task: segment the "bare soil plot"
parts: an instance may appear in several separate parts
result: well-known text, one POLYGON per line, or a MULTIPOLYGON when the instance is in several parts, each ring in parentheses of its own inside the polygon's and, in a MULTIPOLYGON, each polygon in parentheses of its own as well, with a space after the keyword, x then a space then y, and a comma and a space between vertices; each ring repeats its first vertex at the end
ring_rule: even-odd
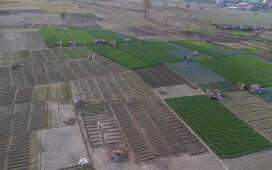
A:
POLYGON ((263 170, 270 170, 271 168, 271 164, 272 158, 271 160, 272 152, 272 151, 262 151, 264 152, 260 152, 251 154, 236 158, 229 159, 225 159, 224 158, 223 163, 228 169, 235 170, 254 170, 262 168, 260 169, 263 170))
POLYGON ((269 104, 265 102, 259 98, 246 92, 238 91, 236 92, 230 92, 226 93, 226 101, 221 103, 223 104, 229 109, 238 115, 242 120, 246 121, 249 125, 253 127, 262 134, 263 134, 272 141, 271 138, 270 134, 265 132, 272 130, 272 105, 269 104))
POLYGON ((80 158, 84 157, 88 157, 84 143, 78 126, 69 126, 65 127, 57 128, 47 130, 43 130, 38 132, 41 148, 43 148, 40 152, 40 168, 43 169, 58 170, 62 168, 66 168, 71 167, 77 165, 80 158))
POLYGON ((96 167, 100 170, 179 170, 183 169, 190 170, 226 170, 220 163, 216 158, 215 156, 208 152, 203 154, 197 155, 192 156, 188 154, 184 154, 184 155, 166 158, 161 158, 154 161, 150 163, 140 164, 129 161, 122 162, 121 164, 108 161, 107 156, 108 158, 108 155, 107 150, 103 148, 98 148, 100 149, 94 149, 93 153, 92 154, 92 159, 96 167))
POLYGON ((77 122, 69 122, 69 120, 74 119, 76 117, 73 104, 72 105, 71 101, 48 101, 48 115, 49 119, 48 123, 50 127, 54 128, 66 126, 70 126, 77 125, 77 122))
POLYGON ((154 67, 149 67, 140 69, 136 69, 135 71, 150 87, 155 88, 163 86, 169 86, 174 85, 185 84, 188 82, 180 76, 179 75, 179 74, 171 70, 165 66, 156 66, 154 67))
POLYGON ((0 154, 1 152, 0 161, 0 168, 3 169, 6 167, 11 170, 20 169, 24 169, 22 168, 28 169, 31 164, 30 159, 30 145, 31 133, 36 131, 47 127, 47 116, 45 112, 46 106, 44 103, 23 103, 18 105, 0 106, 1 127, 0 125, 1 132, 0 139, 0 154))
POLYGON ((1 41, 0 45, 0 51, 13 51, 29 49, 35 49, 46 48, 46 47, 41 36, 40 36, 39 32, 11 32, 7 33, 2 33, 0 41, 1 41))
POLYGON ((203 95, 204 93, 199 89, 194 89, 189 86, 186 84, 181 84, 183 85, 170 86, 166 86, 152 89, 163 99, 169 98, 173 98, 186 96, 203 95))

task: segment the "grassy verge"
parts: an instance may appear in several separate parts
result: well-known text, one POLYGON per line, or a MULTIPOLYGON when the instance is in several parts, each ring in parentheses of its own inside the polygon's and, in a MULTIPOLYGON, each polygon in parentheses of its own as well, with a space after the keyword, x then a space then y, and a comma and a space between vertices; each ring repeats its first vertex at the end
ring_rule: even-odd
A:
POLYGON ((192 96, 190 97, 185 97, 170 99, 166 99, 167 102, 174 110, 201 138, 220 158, 226 158, 235 157, 259 151, 267 150, 272 148, 272 144, 257 132, 241 120, 228 110, 222 105, 215 100, 211 100, 206 96, 192 96))
POLYGON ((234 83, 239 82, 243 82, 248 85, 250 85, 256 83, 260 84, 263 87, 271 87, 272 85, 272 66, 271 64, 260 59, 245 55, 238 55, 234 56, 230 56, 225 58, 215 59, 199 59, 198 61, 212 70, 222 75, 226 78, 234 82, 234 83))

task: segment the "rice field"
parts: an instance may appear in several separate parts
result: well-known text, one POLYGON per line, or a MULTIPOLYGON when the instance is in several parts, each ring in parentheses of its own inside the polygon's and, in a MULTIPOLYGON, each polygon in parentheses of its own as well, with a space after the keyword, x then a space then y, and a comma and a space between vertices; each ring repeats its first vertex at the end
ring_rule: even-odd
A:
POLYGON ((170 99, 166 99, 167 102, 174 110, 192 129, 196 133, 197 133, 204 142, 221 158, 226 158, 235 157, 255 152, 264 150, 271 149, 272 147, 271 143, 262 136, 260 134, 250 127, 222 105, 215 100, 211 100, 206 96, 191 96, 189 97, 185 97, 170 99))

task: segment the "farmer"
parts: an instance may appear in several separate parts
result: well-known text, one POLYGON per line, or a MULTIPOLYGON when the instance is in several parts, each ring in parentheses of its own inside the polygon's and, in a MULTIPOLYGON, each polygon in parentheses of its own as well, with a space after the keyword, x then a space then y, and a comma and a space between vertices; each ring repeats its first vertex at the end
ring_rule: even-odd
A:
POLYGON ((89 57, 90 59, 90 61, 94 59, 95 55, 94 53, 90 53, 89 57))
POLYGON ((79 109, 79 99, 78 98, 74 98, 74 103, 77 109, 78 107, 79 109))

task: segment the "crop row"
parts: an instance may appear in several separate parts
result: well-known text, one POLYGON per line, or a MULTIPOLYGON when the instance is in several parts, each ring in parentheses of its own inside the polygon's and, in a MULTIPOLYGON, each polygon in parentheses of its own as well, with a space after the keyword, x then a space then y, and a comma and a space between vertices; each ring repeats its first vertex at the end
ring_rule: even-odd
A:
POLYGON ((0 53, 0 65, 4 65, 2 66, 8 65, 27 64, 32 63, 49 62, 62 60, 71 59, 77 59, 83 57, 88 57, 89 49, 81 47, 73 47, 68 48, 55 48, 51 49, 33 50, 28 50, 13 52, 4 52, 0 53))
POLYGON ((43 37, 45 41, 45 42, 49 48, 56 47, 57 45, 56 43, 60 41, 63 42, 64 47, 65 46, 69 46, 70 45, 69 41, 76 41, 78 45, 86 45, 93 44, 94 39, 104 39, 108 41, 113 40, 117 41, 121 41, 127 38, 130 38, 127 36, 123 36, 119 33, 114 32, 105 30, 97 30, 93 29, 87 30, 78 28, 70 27, 69 28, 65 30, 55 27, 52 26, 50 27, 40 29, 40 32, 43 37))
POLYGON ((166 99, 167 102, 175 111, 202 139, 219 157, 224 158, 238 156, 258 151, 260 151, 272 148, 272 144, 261 135, 237 117, 230 111, 228 110, 222 105, 214 100, 210 100, 207 96, 195 96, 191 97, 186 97, 171 99, 166 99))
POLYGON ((270 87, 272 84, 272 76, 271 63, 265 61, 259 58, 251 57, 253 56, 242 55, 239 55, 235 56, 230 56, 225 58, 215 59, 206 59, 208 60, 203 59, 199 60, 200 63, 214 71, 222 75, 226 78, 230 80, 235 83, 239 82, 243 82, 247 85, 249 85, 257 83, 261 85, 263 87, 270 87))

